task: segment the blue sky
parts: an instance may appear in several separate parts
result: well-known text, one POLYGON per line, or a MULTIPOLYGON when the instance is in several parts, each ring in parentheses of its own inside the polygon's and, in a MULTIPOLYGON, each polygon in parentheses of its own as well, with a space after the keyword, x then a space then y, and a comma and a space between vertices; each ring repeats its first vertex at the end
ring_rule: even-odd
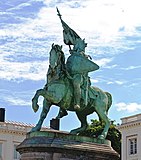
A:
MULTIPOLYGON (((86 50, 86 54, 92 55, 93 61, 99 65, 100 69, 89 74, 93 85, 111 93, 113 97, 113 105, 109 112, 109 118, 116 121, 116 123, 120 123, 120 118, 140 113, 141 111, 141 29, 141 12, 140 8, 141 4, 140 0, 73 0, 6 0, 1 0, 0 3, 0 81, 0 107, 4 107, 6 110, 6 120, 23 122, 35 124, 39 118, 42 108, 42 98, 40 98, 40 109, 36 114, 32 111, 31 104, 31 100, 36 90, 43 87, 46 81, 46 74, 48 67, 48 60, 50 48, 52 43, 63 45, 63 50, 67 58, 68 54, 69 56, 68 47, 63 43, 62 28, 58 15, 57 17, 56 6, 57 6, 63 16, 63 20, 73 29, 77 32, 80 37, 85 39, 88 44, 86 50)), ((74 112, 69 112, 69 115, 61 120, 61 130, 70 130, 79 126, 80 125, 74 112)), ((48 126, 50 120, 58 114, 58 107, 53 106, 50 111, 44 123, 44 125, 48 126)), ((88 115, 88 121, 93 118, 97 118, 97 114, 88 115)))

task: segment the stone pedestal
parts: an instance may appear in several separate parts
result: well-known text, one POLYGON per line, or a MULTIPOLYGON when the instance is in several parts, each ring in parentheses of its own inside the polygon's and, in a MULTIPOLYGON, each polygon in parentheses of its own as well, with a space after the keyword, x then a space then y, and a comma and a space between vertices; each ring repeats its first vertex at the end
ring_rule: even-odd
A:
POLYGON ((91 138, 82 136, 78 136, 67 133, 54 130, 47 130, 49 131, 44 131, 28 133, 26 139, 17 147, 17 151, 20 152, 21 156, 21 160, 117 160, 119 159, 119 155, 112 148, 110 144, 110 141, 106 140, 99 140, 95 138, 91 138))

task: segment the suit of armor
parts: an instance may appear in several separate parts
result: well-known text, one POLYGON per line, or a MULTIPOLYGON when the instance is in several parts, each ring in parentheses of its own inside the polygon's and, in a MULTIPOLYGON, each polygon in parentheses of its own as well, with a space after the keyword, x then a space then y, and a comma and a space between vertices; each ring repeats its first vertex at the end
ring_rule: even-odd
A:
MULTIPOLYGON (((72 77, 72 81, 74 92, 74 97, 75 97, 74 101, 75 103, 74 108, 76 109, 80 109, 81 90, 81 88, 82 84, 83 85, 85 89, 85 95, 89 94, 88 93, 88 85, 89 81, 88 72, 93 71, 99 69, 99 66, 90 60, 89 60, 87 55, 85 55, 85 51, 86 45, 85 41, 79 38, 80 39, 77 39, 76 43, 73 48, 73 50, 70 50, 71 55, 68 58, 66 64, 66 68, 69 73, 72 77)), ((87 95, 85 98, 85 105, 87 105, 87 95)))

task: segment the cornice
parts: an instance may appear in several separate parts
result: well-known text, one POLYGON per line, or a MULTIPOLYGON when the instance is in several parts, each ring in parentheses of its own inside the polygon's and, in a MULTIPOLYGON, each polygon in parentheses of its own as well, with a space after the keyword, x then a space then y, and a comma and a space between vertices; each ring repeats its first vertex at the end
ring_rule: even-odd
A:
POLYGON ((27 132, 23 131, 10 130, 6 129, 0 129, 0 134, 11 134, 18 135, 25 136, 27 132))
POLYGON ((141 121, 134 121, 136 122, 125 123, 118 126, 116 127, 120 130, 124 130, 125 129, 137 127, 141 126, 141 121))

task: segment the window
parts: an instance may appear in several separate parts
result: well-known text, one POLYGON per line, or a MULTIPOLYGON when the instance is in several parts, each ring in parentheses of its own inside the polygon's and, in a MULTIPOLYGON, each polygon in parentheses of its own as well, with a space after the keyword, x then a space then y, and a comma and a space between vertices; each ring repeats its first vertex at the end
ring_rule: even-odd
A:
POLYGON ((17 145, 14 145, 14 160, 20 160, 20 156, 19 152, 16 151, 16 149, 17 145))
POLYGON ((137 138, 131 138, 133 139, 129 139, 129 151, 130 155, 137 154, 137 138))
POLYGON ((0 160, 2 160, 2 143, 0 143, 0 160))

